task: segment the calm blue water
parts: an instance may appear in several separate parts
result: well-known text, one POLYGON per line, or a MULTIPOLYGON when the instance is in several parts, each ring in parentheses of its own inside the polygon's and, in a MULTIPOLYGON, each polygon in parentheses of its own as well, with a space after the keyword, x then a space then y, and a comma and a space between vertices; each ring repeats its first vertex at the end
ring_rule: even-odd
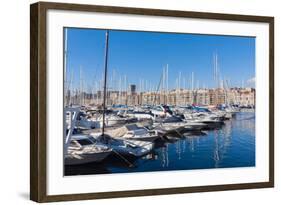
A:
POLYGON ((234 119, 225 122, 225 124, 221 129, 209 131, 206 131, 206 135, 196 136, 189 136, 179 139, 174 142, 168 142, 157 144, 157 147, 153 153, 142 158, 138 159, 128 159, 134 166, 130 167, 126 161, 113 157, 100 164, 93 164, 71 167, 66 167, 66 175, 89 174, 114 173, 140 172, 147 171, 184 170, 196 169, 219 168, 244 167, 255 166, 255 113, 238 113, 234 119))

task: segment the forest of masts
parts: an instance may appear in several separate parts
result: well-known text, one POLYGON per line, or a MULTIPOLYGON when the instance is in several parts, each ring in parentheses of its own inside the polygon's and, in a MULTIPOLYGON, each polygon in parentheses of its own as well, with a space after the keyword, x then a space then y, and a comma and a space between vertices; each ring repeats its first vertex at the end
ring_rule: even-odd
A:
MULTIPOLYGON (((204 83, 200 84, 199 80, 195 80, 194 72, 192 72, 187 76, 179 72, 175 80, 169 80, 169 64, 163 67, 162 72, 159 74, 157 86, 148 80, 140 78, 138 84, 130 83, 128 77, 119 73, 114 69, 107 75, 107 88, 106 105, 121 104, 127 105, 146 104, 172 104, 176 105, 187 104, 192 104, 196 103, 195 96, 198 90, 204 90, 208 89, 204 83), (184 100, 179 100, 183 97, 184 100)), ((95 105, 99 105, 103 104, 103 100, 104 74, 99 75, 95 75, 91 84, 85 83, 83 69, 80 65, 79 84, 74 87, 73 74, 73 70, 69 77, 65 79, 65 89, 66 93, 65 98, 65 102, 67 106, 72 105, 87 105, 91 104, 95 105)), ((216 98, 219 98, 219 95, 224 95, 224 99, 227 99, 227 91, 229 88, 229 84, 230 80, 222 80, 219 73, 217 56, 215 53, 214 58, 214 76, 215 88, 212 89, 216 91, 216 98)), ((244 81, 240 87, 244 87, 244 81)))

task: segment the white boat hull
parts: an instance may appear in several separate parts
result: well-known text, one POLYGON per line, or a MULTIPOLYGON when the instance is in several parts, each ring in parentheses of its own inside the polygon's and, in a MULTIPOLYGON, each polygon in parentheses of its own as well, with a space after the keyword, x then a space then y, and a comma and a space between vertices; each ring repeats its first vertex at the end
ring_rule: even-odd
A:
POLYGON ((97 163, 103 161, 106 157, 110 155, 111 151, 110 149, 109 151, 105 151, 97 153, 87 154, 89 153, 77 154, 70 154, 65 157, 65 162, 64 160, 65 165, 78 165, 92 163, 97 163))

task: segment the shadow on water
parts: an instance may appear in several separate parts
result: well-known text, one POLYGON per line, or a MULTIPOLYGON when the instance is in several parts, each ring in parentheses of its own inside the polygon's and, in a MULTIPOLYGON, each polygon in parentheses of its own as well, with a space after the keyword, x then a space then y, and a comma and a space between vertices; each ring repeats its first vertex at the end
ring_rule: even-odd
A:
POLYGON ((91 164, 77 165, 65 166, 65 176, 74 175, 81 175, 98 174, 104 174, 111 173, 107 168, 100 163, 89 163, 91 164))
POLYGON ((78 175, 99 174, 106 174, 111 173, 113 172, 109 169, 113 167, 121 169, 126 169, 135 168, 134 164, 137 159, 136 157, 132 156, 122 156, 122 158, 118 155, 114 153, 111 154, 111 155, 106 158, 103 162, 97 163, 90 163, 82 165, 77 165, 65 166, 65 176, 74 175, 78 175))

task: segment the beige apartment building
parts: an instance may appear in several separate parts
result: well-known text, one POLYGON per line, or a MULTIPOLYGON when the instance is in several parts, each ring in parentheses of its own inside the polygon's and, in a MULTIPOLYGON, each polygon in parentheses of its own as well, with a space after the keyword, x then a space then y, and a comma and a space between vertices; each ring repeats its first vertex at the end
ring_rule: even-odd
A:
MULTIPOLYGON (((142 92, 138 93, 134 91, 132 92, 128 92, 124 91, 120 92, 116 91, 111 91, 107 92, 107 105, 121 104, 132 105, 153 105, 158 104, 181 105, 181 106, 188 105, 207 105, 230 104, 236 104, 246 106, 255 106, 255 89, 251 88, 233 88, 226 90, 218 88, 219 89, 199 89, 195 90, 181 89, 176 89, 168 91, 152 92, 142 92)), ((92 94, 82 93, 80 94, 76 92, 73 96, 70 97, 70 92, 66 97, 66 101, 67 103, 87 105, 88 104, 94 104, 98 105, 102 104, 103 100, 103 95, 101 91, 96 92, 98 93, 92 94)))

